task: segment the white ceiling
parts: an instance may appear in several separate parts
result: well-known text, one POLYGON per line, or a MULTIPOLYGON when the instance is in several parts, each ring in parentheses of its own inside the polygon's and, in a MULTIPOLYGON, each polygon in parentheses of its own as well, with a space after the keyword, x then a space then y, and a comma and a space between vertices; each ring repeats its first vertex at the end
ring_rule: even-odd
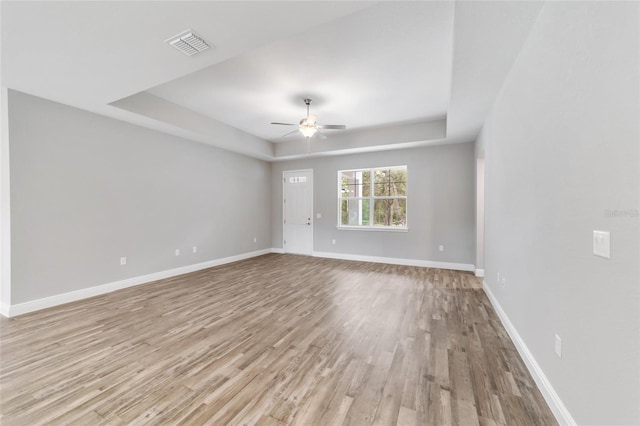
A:
POLYGON ((300 143, 294 140, 273 145, 289 128, 268 125, 272 121, 296 122, 306 114, 302 98, 313 97, 312 112, 324 124, 346 124, 350 129, 334 136, 320 151, 338 153, 351 149, 366 150, 366 140, 375 139, 367 149, 374 150, 398 146, 467 141, 474 139, 494 98, 537 17, 541 3, 521 2, 335 2, 295 1, 221 2, 215 1, 141 2, 23 2, 1 1, 1 76, 2 86, 183 137, 270 160, 294 157, 300 143), (162 42, 189 27, 214 44, 215 48, 189 58, 162 42), (383 128, 382 137, 372 137, 374 130, 383 128))
POLYGON ((322 124, 345 124, 352 129, 446 117, 450 91, 453 20, 454 3, 430 2, 409 2, 405 3, 381 3, 292 37, 284 39, 151 89, 150 93, 264 139, 276 141, 291 128, 269 125, 272 121, 296 123, 306 115, 303 99, 309 97, 313 99, 311 111, 322 124))
POLYGON ((475 1, 458 4, 455 17, 454 64, 452 79, 456 82, 451 93, 450 106, 448 113, 447 134, 463 134, 474 133, 481 127, 494 99, 537 18, 544 2, 518 1, 475 1))

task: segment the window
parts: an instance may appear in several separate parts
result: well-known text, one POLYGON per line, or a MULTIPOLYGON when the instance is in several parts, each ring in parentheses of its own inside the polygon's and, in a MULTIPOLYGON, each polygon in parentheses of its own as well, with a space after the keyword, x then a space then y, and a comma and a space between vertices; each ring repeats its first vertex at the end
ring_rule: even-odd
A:
POLYGON ((297 176, 293 177, 289 177, 288 181, 290 184, 299 183, 305 183, 307 179, 306 176, 297 176))
POLYGON ((343 170, 338 172, 338 188, 339 228, 398 229, 407 229, 407 166, 401 166, 390 167, 353 170, 343 170))

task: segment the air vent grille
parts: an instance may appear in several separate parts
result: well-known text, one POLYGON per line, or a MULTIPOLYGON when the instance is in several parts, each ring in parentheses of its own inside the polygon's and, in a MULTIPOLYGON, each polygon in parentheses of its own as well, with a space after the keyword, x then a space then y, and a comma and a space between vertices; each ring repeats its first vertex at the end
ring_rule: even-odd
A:
POLYGON ((208 49, 211 47, 205 40, 190 30, 187 30, 167 40, 168 43, 180 51, 188 56, 190 56, 208 49))

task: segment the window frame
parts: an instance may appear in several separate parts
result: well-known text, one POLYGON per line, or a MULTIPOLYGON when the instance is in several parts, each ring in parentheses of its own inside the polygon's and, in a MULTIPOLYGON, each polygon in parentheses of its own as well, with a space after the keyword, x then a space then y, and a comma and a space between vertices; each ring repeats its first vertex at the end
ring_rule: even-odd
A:
POLYGON ((409 228, 408 214, 409 182, 408 165, 398 165, 396 166, 387 166, 364 168, 346 169, 337 171, 337 195, 338 199, 337 206, 337 230, 343 230, 373 231, 394 232, 407 232, 409 228), (405 184, 406 188, 404 196, 375 196, 375 170, 393 170, 404 169, 406 176, 406 180, 405 184), (403 199, 405 202, 405 226, 396 226, 376 225, 372 224, 375 220, 375 201, 385 199, 403 199), (342 204, 343 200, 369 200, 369 211, 370 225, 342 225, 342 204), (365 197, 342 197, 342 174, 346 172, 366 172, 370 172, 369 192, 369 196, 365 197))

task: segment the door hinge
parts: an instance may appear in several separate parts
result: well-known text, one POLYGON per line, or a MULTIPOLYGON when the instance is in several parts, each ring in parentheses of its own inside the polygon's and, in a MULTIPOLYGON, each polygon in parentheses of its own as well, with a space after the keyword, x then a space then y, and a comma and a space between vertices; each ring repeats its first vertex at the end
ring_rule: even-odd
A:
POLYGON ((284 240, 284 244, 286 244, 286 240, 284 240))
POLYGON ((286 218, 284 221, 284 224, 286 224, 286 218))

